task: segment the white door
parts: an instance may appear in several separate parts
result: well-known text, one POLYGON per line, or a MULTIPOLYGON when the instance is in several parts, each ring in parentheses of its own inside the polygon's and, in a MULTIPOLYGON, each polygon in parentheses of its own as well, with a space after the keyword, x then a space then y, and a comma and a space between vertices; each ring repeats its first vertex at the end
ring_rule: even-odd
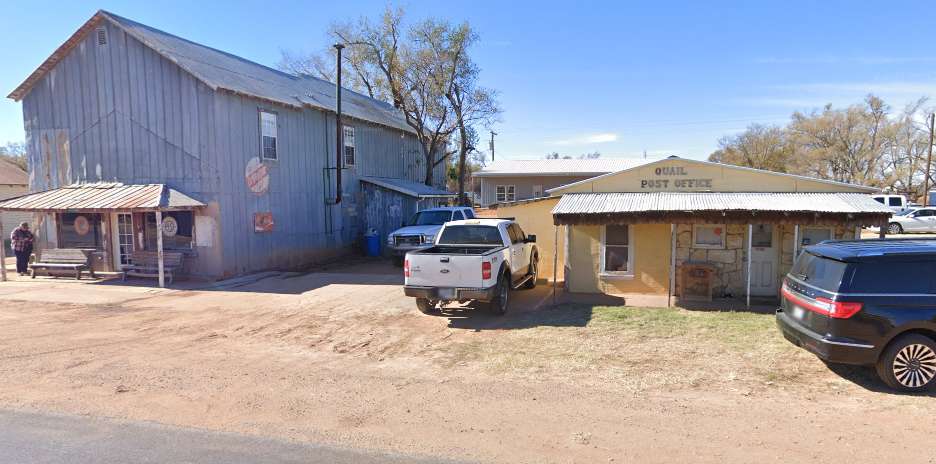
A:
POLYGON ((524 253, 525 244, 523 242, 523 234, 515 224, 510 224, 508 227, 508 233, 512 243, 510 247, 511 257, 511 272, 513 275, 513 279, 519 279, 526 271, 528 265, 524 253))
POLYGON ((753 224, 751 247, 751 295, 762 296, 776 296, 778 289, 778 281, 777 270, 778 256, 774 228, 771 224, 753 224))
POLYGON ((132 214, 120 213, 114 213, 112 217, 113 228, 114 246, 113 254, 114 258, 114 265, 116 269, 121 269, 125 265, 130 264, 130 258, 134 249, 134 231, 132 218, 132 214))
POLYGON ((532 197, 535 198, 539 198, 544 196, 543 193, 543 186, 541 185, 533 185, 532 192, 532 197))

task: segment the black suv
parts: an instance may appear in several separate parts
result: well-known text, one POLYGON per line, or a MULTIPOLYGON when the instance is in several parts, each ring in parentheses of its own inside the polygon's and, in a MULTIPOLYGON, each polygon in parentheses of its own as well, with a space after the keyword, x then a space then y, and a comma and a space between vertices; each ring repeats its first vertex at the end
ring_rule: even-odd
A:
POLYGON ((776 315, 778 325, 787 339, 830 363, 874 365, 879 376, 890 387, 904 391, 922 391, 933 385, 936 377, 936 240, 903 239, 888 240, 828 241, 806 248, 782 283, 781 305, 776 315))

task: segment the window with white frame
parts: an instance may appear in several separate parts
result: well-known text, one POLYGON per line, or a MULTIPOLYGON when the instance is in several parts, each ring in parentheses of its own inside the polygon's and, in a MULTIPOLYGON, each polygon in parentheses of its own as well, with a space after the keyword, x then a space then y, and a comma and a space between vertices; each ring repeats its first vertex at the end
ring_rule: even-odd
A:
POLYGON ((515 201, 515 185, 497 185, 496 188, 496 201, 500 203, 501 202, 510 202, 515 201))
POLYGON ((344 157, 344 166, 355 166, 355 134, 354 127, 350 126, 344 126, 343 131, 344 157))
POLYGON ((260 110, 260 117, 261 147, 261 158, 268 160, 277 160, 277 117, 276 113, 260 110))
POLYGON ((601 273, 606 275, 631 276, 634 274, 633 263, 632 231, 630 226, 625 224, 610 224, 604 226, 602 230, 601 245, 601 273))
POLYGON ((719 224, 697 224, 693 226, 693 233, 692 248, 724 249, 726 245, 726 229, 725 225, 719 224))

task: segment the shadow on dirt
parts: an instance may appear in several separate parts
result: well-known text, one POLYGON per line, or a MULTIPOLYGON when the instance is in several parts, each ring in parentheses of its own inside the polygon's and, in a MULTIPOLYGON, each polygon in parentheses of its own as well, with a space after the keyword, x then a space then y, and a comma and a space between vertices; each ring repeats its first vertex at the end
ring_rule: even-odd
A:
POLYGON ((471 302, 467 305, 459 306, 447 306, 435 314, 440 317, 445 317, 449 319, 448 327, 455 329, 462 329, 478 331, 489 330, 511 330, 524 329, 547 326, 552 327, 585 327, 591 319, 593 306, 589 305, 561 306, 546 306, 530 310, 522 310, 511 312, 505 315, 496 315, 491 313, 484 304, 471 302))
MULTIPOLYGON (((309 268, 300 272, 290 271, 269 271, 250 274, 215 282, 181 277, 166 287, 177 290, 243 292, 300 295, 330 285, 364 285, 401 286, 403 282, 402 269, 393 265, 387 260, 376 258, 350 257, 345 259, 309 268)), ((150 278, 128 278, 125 282, 118 277, 111 276, 103 279, 83 281, 81 283, 111 287, 158 287, 156 279, 150 278)))
POLYGON ((931 389, 928 391, 916 393, 905 393, 892 390, 879 379, 873 367, 867 366, 859 366, 836 364, 826 364, 830 371, 842 378, 868 391, 893 395, 907 396, 936 397, 936 390, 931 389))

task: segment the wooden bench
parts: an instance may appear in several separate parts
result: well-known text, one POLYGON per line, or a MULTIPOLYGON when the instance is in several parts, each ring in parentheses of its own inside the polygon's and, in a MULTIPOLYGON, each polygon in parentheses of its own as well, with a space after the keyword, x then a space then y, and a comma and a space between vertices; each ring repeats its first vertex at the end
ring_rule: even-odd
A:
MULTIPOLYGON (((127 276, 132 276, 154 278, 158 278, 158 256, 157 252, 151 251, 133 251, 130 258, 131 264, 124 265, 122 271, 122 279, 126 280, 127 276)), ((164 273, 167 285, 172 283, 174 273, 181 268, 184 256, 183 253, 164 251, 163 255, 164 267, 164 273)))
POLYGON ((73 272, 76 279, 80 280, 82 271, 88 270, 91 277, 95 277, 94 271, 91 266, 89 254, 79 249, 54 248, 41 251, 39 259, 35 262, 29 265, 31 278, 35 278, 38 270, 44 271, 51 276, 54 271, 66 271, 73 272))

